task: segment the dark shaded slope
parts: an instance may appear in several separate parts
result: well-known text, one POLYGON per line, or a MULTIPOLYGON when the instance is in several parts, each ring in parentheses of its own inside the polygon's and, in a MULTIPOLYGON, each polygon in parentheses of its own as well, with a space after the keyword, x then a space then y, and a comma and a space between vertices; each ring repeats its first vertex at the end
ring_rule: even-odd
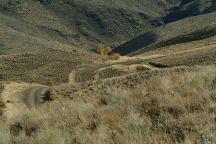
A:
POLYGON ((156 42, 157 38, 157 35, 155 33, 151 32, 146 32, 148 33, 145 33, 128 42, 127 42, 124 44, 114 49, 114 51, 122 55, 127 55, 142 48, 147 46, 155 42, 156 42))
POLYGON ((216 35, 216 28, 214 27, 207 27, 209 28, 205 28, 188 34, 182 35, 180 35, 176 37, 169 39, 157 42, 146 46, 146 47, 133 52, 133 53, 128 54, 130 55, 135 55, 143 53, 149 51, 153 49, 156 49, 162 47, 178 44, 183 43, 199 40, 200 40, 211 37, 216 35))
POLYGON ((216 1, 214 0, 181 0, 181 4, 177 7, 174 8, 171 13, 170 13, 163 19, 165 23, 167 23, 174 22, 174 21, 188 17, 195 16, 202 14, 208 13, 216 11, 216 1))
POLYGON ((123 55, 131 55, 140 54, 147 51, 157 48, 165 46, 167 46, 175 44, 188 42, 192 41, 199 40, 210 37, 216 35, 216 22, 215 15, 216 17, 216 12, 212 13, 188 18, 172 23, 166 25, 158 28, 149 32, 151 35, 142 35, 114 49, 114 51, 116 51, 123 55), (154 40, 152 40, 152 35, 155 35, 154 36, 154 40))

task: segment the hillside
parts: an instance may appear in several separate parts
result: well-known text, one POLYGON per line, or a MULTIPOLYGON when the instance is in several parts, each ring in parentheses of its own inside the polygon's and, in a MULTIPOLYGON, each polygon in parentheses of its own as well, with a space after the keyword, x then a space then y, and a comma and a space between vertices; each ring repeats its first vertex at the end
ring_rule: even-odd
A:
POLYGON ((115 51, 123 55, 129 55, 127 54, 133 55, 140 54, 144 52, 149 51, 156 48, 167 46, 175 44, 188 42, 208 38, 213 36, 216 35, 216 20, 214 17, 216 16, 216 12, 211 13, 192 17, 187 18, 171 23, 170 23, 164 26, 159 27, 155 29, 145 33, 129 41, 114 49, 114 51, 115 51))
POLYGON ((67 0, 63 1, 57 0, 28 0, 30 1, 20 0, 11 1, 5 0, 0 0, 0 17, 2 20, 0 21, 1 31, 0 36, 2 37, 0 41, 1 51, 11 49, 20 49, 20 44, 22 45, 22 49, 31 49, 32 51, 31 44, 36 45, 33 47, 38 47, 42 43, 31 39, 39 38, 44 41, 55 42, 59 42, 63 44, 90 50, 94 49, 99 44, 101 44, 115 47, 143 33, 165 24, 175 20, 165 20, 168 19, 172 19, 169 17, 174 17, 178 20, 188 16, 199 15, 205 13, 214 11, 215 2, 210 0, 200 1, 192 0, 188 1, 178 0, 167 1, 149 0, 145 1, 136 0, 132 1, 126 0, 107 1, 103 0, 93 0, 87 2, 83 0, 67 0), (182 17, 178 17, 184 9, 188 14, 182 17), (30 39, 30 42, 21 39, 24 35, 26 40, 26 38, 30 39), (192 5, 195 9, 190 9, 192 5))
POLYGON ((0 0, 0 140, 0 144, 216 144, 216 15, 216 0, 87 0, 0 0))
POLYGON ((197 16, 197 15, 209 13, 214 12, 216 11, 216 2, 213 0, 181 0, 181 4, 180 2, 179 5, 173 9, 171 11, 165 18, 164 16, 164 21, 165 23, 169 23, 180 19, 193 16, 197 16))
POLYGON ((156 56, 148 61, 151 63, 164 65, 169 67, 176 66, 182 66, 203 65, 207 65, 216 64, 216 37, 214 36, 215 37, 208 38, 201 40, 172 45, 170 46, 163 47, 146 52, 137 56, 143 57, 147 57, 145 56, 151 57, 156 56))
MULTIPOLYGON (((69 0, 65 1, 55 0, 31 0, 27 1, 23 0, 17 0, 13 1, 1 0, 0 5, 1 29, 2 36, 6 34, 2 32, 3 31, 7 30, 8 37, 12 39, 10 43, 17 40, 11 36, 10 31, 12 30, 18 31, 12 34, 21 33, 31 39, 31 37, 37 37, 44 40, 55 41, 66 44, 74 45, 81 48, 90 49, 98 43, 104 43, 110 45, 115 45, 127 40, 141 32, 163 24, 160 18, 162 17, 160 13, 165 11, 163 6, 162 8, 156 0, 144 2, 137 0, 133 2, 118 0, 111 4, 107 1, 95 0, 87 2, 82 0, 69 0), (153 6, 154 10, 151 10, 153 6)), ((1 39, 1 44, 7 48, 8 39, 1 39)), ((173 5, 165 5, 167 9, 173 5)), ((22 44, 25 46, 25 41, 21 40, 22 44)))
POLYGON ((18 54, 10 55, 6 55, 0 56, 0 71, 1 69, 0 77, 0 81, 13 81, 22 82, 37 83, 47 85, 54 85, 64 83, 69 81, 69 73, 74 70, 103 62, 104 58, 94 54, 90 54, 82 52, 75 50, 71 52, 70 51, 66 51, 47 49, 48 50, 39 51, 32 53, 18 54), (92 58, 98 58, 96 60, 92 58))

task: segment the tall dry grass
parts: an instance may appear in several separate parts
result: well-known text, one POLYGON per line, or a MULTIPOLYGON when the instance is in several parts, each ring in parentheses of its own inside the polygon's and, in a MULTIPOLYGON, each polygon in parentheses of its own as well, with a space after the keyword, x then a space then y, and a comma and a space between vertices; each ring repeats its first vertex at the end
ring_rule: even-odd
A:
POLYGON ((130 89, 119 89, 111 87, 107 89, 106 94, 99 96, 92 96, 94 103, 90 101, 72 101, 74 100, 56 101, 33 110, 18 120, 14 121, 13 125, 6 125, 1 127, 0 136, 0 143, 27 144, 90 144, 179 144, 195 144, 212 144, 216 143, 216 70, 215 66, 201 67, 200 71, 166 75, 162 77, 156 76, 144 81, 138 87, 130 89), (16 132, 15 135, 11 133, 16 132))

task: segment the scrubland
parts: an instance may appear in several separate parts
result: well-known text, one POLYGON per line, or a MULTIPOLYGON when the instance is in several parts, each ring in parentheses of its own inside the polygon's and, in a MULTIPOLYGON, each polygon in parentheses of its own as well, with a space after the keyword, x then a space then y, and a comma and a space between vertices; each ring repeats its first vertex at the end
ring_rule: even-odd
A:
POLYGON ((0 143, 13 143, 34 144, 38 143, 43 144, 64 144, 75 143, 79 144, 92 143, 135 144, 160 144, 165 143, 169 144, 178 143, 185 143, 190 144, 194 143, 203 144, 216 143, 216 66, 202 66, 195 72, 186 72, 169 74, 162 76, 155 76, 145 80, 140 84, 135 87, 126 89, 119 89, 115 87, 109 87, 103 95, 92 95, 92 101, 88 101, 88 98, 74 99, 58 98, 52 102, 37 108, 10 123, 2 122, 6 124, 1 125, 0 143))

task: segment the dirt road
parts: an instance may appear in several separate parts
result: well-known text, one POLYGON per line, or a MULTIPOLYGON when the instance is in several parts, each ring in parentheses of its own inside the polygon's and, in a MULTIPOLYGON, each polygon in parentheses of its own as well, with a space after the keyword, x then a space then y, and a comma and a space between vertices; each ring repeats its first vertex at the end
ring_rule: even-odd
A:
POLYGON ((148 64, 154 67, 158 67, 161 68, 160 64, 155 64, 151 63, 151 60, 156 59, 168 57, 177 55, 181 54, 184 55, 186 53, 191 53, 205 49, 206 50, 215 49, 216 45, 208 45, 206 46, 198 47, 193 49, 181 50, 171 53, 160 55, 154 56, 156 55, 152 55, 152 58, 151 55, 147 57, 144 57, 138 60, 131 60, 120 62, 109 64, 98 65, 93 67, 87 68, 83 70, 78 71, 75 75, 75 81, 76 83, 80 82, 91 81, 89 80, 94 80, 94 73, 98 70, 102 68, 108 67, 108 66, 120 64, 124 65, 141 64, 139 63, 148 64))
POLYGON ((49 96, 49 88, 44 86, 35 86, 33 87, 32 87, 26 90, 26 92, 25 90, 23 94, 24 96, 24 100, 25 104, 29 107, 34 107, 46 101, 47 101, 51 100, 49 96))
POLYGON ((109 67, 109 66, 121 64, 122 65, 126 65, 139 64, 143 63, 144 65, 144 63, 147 64, 144 60, 130 60, 132 61, 120 62, 111 64, 107 64, 99 65, 93 67, 87 68, 83 70, 77 72, 75 76, 75 81, 76 83, 83 82, 87 81, 94 80, 94 76, 93 78, 95 72, 100 69, 102 68, 109 67))

